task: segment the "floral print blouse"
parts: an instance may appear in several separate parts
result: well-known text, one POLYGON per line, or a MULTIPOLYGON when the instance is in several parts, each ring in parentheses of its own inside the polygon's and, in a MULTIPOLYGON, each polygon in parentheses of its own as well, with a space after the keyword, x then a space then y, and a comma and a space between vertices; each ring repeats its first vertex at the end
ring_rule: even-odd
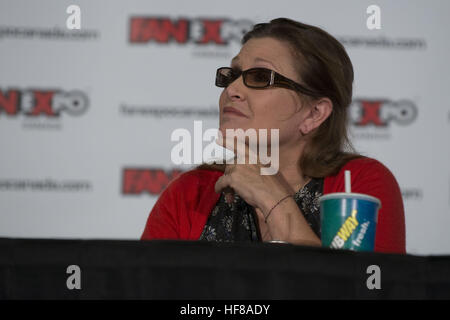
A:
MULTIPOLYGON (((248 204, 235 193, 232 201, 227 202, 223 191, 216 205, 213 209, 203 230, 199 240, 221 242, 261 242, 261 237, 257 223, 256 213, 253 207, 248 204)), ((295 193, 294 199, 304 216, 306 220, 316 235, 320 238, 320 215, 319 198, 323 193, 323 179, 312 179, 302 188, 295 193)))

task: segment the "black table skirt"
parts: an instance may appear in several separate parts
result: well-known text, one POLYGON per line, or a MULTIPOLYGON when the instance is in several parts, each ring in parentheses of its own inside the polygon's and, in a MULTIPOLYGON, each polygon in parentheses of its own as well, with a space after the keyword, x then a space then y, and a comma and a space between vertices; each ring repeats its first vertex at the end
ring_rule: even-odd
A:
POLYGON ((232 244, 182 241, 72 240, 16 239, 0 238, 0 299, 233 299, 433 299, 450 299, 450 256, 418 256, 357 252, 298 246, 284 244, 250 243, 232 244), (67 289, 67 279, 72 275, 66 271, 70 265, 80 266, 80 289, 67 289), (367 273, 369 265, 377 265, 380 269, 380 289, 368 289, 366 280, 372 275, 367 273))

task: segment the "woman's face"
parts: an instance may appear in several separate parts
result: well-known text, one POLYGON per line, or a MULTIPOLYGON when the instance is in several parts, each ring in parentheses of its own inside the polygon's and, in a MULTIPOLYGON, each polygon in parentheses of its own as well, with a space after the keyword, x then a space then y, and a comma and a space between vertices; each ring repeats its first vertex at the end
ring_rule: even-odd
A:
MULTIPOLYGON (((297 112, 301 107, 301 102, 297 92, 286 88, 274 87, 262 89, 254 89, 246 87, 241 76, 227 87, 221 93, 219 104, 220 108, 220 129, 223 135, 226 135, 226 129, 267 129, 269 134, 271 129, 279 129, 280 146, 284 143, 298 139, 300 134, 299 126, 303 112, 297 112), (234 112, 230 107, 240 112, 241 114, 234 112)), ((258 67, 264 67, 275 71, 294 81, 299 82, 298 76, 294 68, 293 58, 286 44, 273 38, 254 38, 245 43, 238 54, 232 61, 231 67, 242 70, 258 67)))

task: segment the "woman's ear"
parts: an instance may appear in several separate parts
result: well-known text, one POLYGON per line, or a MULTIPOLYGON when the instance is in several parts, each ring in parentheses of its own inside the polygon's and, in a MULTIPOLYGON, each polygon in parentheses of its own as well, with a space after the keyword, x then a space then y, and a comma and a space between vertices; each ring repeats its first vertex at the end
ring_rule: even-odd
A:
POLYGON ((302 123, 300 124, 299 129, 302 135, 307 135, 315 129, 319 127, 330 115, 333 109, 333 104, 329 98, 323 97, 325 98, 321 98, 312 104, 308 110, 306 115, 302 123))

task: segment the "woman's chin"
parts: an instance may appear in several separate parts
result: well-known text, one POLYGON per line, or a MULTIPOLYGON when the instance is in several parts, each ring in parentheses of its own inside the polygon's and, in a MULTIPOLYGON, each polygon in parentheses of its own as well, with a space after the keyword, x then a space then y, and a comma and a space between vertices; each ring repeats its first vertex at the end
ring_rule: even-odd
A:
POLYGON ((237 119, 230 119, 224 118, 226 119, 221 119, 220 123, 219 130, 221 130, 223 134, 225 134, 225 130, 230 129, 232 130, 241 129, 245 130, 248 129, 248 123, 244 123, 243 121, 237 121, 237 119))

